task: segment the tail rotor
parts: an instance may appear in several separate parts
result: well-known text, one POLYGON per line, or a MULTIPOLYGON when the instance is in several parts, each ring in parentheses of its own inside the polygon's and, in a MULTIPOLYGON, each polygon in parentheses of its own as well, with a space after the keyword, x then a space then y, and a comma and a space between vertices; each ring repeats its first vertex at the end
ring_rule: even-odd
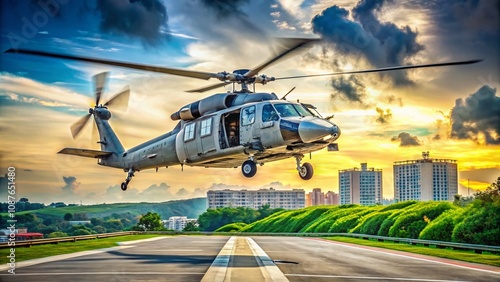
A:
MULTIPOLYGON (((100 104, 101 99, 102 95, 107 83, 109 72, 104 72, 96 75, 92 77, 94 91, 95 101, 95 105, 91 108, 89 108, 89 113, 71 125, 70 128, 73 138, 76 139, 79 135, 90 119, 91 116, 93 115, 103 119, 108 119, 112 116, 107 109, 108 107, 112 107, 118 110, 126 110, 128 103, 130 94, 130 90, 128 86, 123 90, 115 95, 104 104, 100 104)), ((94 130, 95 132, 95 125, 94 130)))

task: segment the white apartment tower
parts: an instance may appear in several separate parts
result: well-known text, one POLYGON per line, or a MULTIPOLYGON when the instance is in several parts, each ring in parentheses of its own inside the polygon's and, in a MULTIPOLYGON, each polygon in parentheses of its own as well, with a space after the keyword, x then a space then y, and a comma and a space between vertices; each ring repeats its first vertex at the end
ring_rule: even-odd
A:
POLYGON ((382 180, 382 169, 368 168, 366 163, 361 163, 361 168, 356 168, 343 170, 339 170, 340 204, 349 204, 372 205, 379 203, 382 204, 382 193, 383 189, 382 180))
POLYGON ((394 171, 394 189, 395 200, 400 201, 412 200, 427 201, 431 200, 440 201, 453 201, 454 197, 458 192, 457 168, 457 164, 456 160, 442 159, 433 159, 429 157, 429 152, 423 152, 421 160, 411 160, 395 162, 393 167, 394 171))
POLYGON ((222 190, 211 190, 207 192, 208 208, 214 209, 221 207, 248 207, 257 209, 266 204, 269 204, 271 208, 297 209, 305 207, 305 192, 303 189, 283 190, 276 190, 272 188, 267 189, 251 190, 232 190, 228 189, 222 190))

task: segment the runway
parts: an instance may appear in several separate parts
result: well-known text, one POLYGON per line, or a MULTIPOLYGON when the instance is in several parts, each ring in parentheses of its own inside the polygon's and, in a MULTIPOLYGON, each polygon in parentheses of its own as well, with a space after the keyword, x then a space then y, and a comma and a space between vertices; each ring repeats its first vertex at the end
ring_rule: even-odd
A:
POLYGON ((253 237, 201 236, 170 236, 155 240, 132 242, 110 249, 62 257, 56 260, 50 258, 40 261, 29 261, 17 264, 16 275, 8 274, 5 268, 1 268, 0 281, 191 281, 384 281, 500 281, 500 268, 455 261, 330 241, 312 238, 288 237, 253 237))

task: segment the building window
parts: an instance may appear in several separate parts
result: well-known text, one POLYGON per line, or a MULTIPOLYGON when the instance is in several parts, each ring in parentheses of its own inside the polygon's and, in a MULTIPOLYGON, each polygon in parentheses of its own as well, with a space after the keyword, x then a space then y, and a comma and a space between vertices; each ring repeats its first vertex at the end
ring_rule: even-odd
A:
POLYGON ((186 142, 194 139, 195 123, 191 123, 191 124, 185 126, 184 137, 184 141, 186 142))
POLYGON ((201 131, 200 136, 202 137, 206 136, 211 135, 212 118, 210 118, 203 120, 201 123, 201 131))

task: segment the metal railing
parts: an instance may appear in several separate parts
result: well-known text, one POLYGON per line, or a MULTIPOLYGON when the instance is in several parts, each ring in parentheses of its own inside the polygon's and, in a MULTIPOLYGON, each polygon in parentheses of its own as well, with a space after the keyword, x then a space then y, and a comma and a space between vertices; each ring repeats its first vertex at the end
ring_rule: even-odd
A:
MULTIPOLYGON (((500 254, 500 246, 481 245, 451 242, 438 241, 407 238, 400 238, 361 234, 349 233, 271 233, 249 232, 187 232, 165 231, 148 231, 144 232, 136 231, 121 232, 98 234, 77 236, 19 241, 15 241, 15 247, 29 247, 33 245, 50 244, 57 244, 63 242, 71 242, 128 235, 150 234, 173 235, 196 235, 219 236, 287 236, 310 237, 330 237, 337 236, 359 238, 367 240, 375 240, 383 242, 405 243, 414 245, 433 246, 440 248, 450 248, 456 250, 471 250, 477 253, 489 252, 495 254, 500 254)), ((14 246, 9 246, 7 242, 0 243, 0 248, 11 248, 14 246)))
POLYGON ((129 235, 134 235, 139 234, 142 232, 132 231, 126 231, 124 232, 119 232, 98 234, 86 235, 74 236, 54 238, 41 239, 25 240, 18 240, 14 241, 14 245, 9 245, 9 242, 4 242, 0 243, 0 249, 4 248, 21 247, 29 247, 33 245, 53 244, 57 244, 63 242, 74 242, 84 240, 88 240, 104 238, 120 236, 129 235))

